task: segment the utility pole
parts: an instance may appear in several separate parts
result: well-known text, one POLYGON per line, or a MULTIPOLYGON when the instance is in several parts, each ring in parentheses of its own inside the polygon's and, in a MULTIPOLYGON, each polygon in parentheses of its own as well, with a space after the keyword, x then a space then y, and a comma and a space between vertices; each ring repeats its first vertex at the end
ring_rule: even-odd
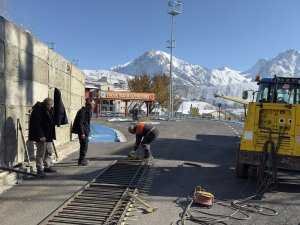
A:
POLYGON ((54 50, 54 47, 55 43, 53 42, 47 42, 47 44, 49 48, 50 49, 54 50))
POLYGON ((181 1, 169 1, 168 4, 168 6, 172 7, 172 10, 167 14, 170 14, 172 17, 171 34, 171 38, 168 42, 167 40, 167 48, 170 48, 170 73, 169 92, 168 113, 168 119, 170 120, 173 115, 173 91, 172 72, 173 48, 175 48, 175 42, 173 39, 174 21, 174 16, 181 14, 182 9, 182 5, 181 1))
POLYGON ((73 64, 78 67, 79 65, 79 60, 78 59, 74 59, 73 61, 72 59, 73 64))

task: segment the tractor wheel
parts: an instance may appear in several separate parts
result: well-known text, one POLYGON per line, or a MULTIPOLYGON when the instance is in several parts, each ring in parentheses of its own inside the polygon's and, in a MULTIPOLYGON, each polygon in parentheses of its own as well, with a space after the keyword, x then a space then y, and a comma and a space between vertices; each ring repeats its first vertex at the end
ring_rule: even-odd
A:
POLYGON ((236 162, 235 170, 235 174, 237 178, 248 178, 249 174, 249 165, 245 164, 239 162, 239 153, 240 151, 238 147, 237 151, 236 162))
POLYGON ((239 178, 247 178, 249 175, 249 165, 240 163, 238 162, 236 162, 235 173, 236 177, 239 178))

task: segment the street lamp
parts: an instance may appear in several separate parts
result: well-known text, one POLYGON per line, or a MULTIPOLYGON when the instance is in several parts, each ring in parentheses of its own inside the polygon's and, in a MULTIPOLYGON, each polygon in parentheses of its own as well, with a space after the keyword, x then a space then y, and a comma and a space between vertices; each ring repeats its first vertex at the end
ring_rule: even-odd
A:
POLYGON ((175 48, 175 42, 173 39, 174 21, 174 16, 181 14, 182 9, 182 5, 181 1, 170 1, 168 2, 168 6, 170 6, 172 8, 170 12, 168 12, 172 17, 171 35, 171 39, 168 41, 167 42, 167 48, 170 48, 170 77, 169 92, 168 113, 168 119, 170 120, 173 115, 173 91, 172 72, 172 68, 173 48, 175 48))

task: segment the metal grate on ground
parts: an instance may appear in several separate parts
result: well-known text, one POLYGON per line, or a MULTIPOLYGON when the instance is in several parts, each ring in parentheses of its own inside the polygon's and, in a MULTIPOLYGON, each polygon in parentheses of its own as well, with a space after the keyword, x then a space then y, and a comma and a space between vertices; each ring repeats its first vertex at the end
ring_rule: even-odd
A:
POLYGON ((129 194, 135 194, 139 185, 149 166, 142 160, 130 160, 124 159, 115 161, 93 180, 86 185, 79 191, 75 194, 67 201, 41 222, 40 225, 48 224, 49 225, 60 225, 65 224, 84 225, 105 224, 110 225, 119 224, 125 213, 130 203, 131 196, 129 194))

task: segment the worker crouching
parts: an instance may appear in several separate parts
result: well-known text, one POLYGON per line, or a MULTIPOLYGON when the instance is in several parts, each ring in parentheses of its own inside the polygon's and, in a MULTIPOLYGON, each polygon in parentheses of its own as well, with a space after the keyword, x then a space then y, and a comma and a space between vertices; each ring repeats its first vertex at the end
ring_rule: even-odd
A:
POLYGON ((136 141, 134 146, 134 150, 130 152, 129 157, 131 158, 135 156, 136 156, 136 152, 139 146, 141 145, 144 152, 144 157, 145 159, 153 157, 150 148, 150 143, 156 139, 159 135, 159 133, 158 129, 151 124, 149 123, 148 123, 141 122, 136 125, 128 127, 128 132, 136 135, 136 141))

